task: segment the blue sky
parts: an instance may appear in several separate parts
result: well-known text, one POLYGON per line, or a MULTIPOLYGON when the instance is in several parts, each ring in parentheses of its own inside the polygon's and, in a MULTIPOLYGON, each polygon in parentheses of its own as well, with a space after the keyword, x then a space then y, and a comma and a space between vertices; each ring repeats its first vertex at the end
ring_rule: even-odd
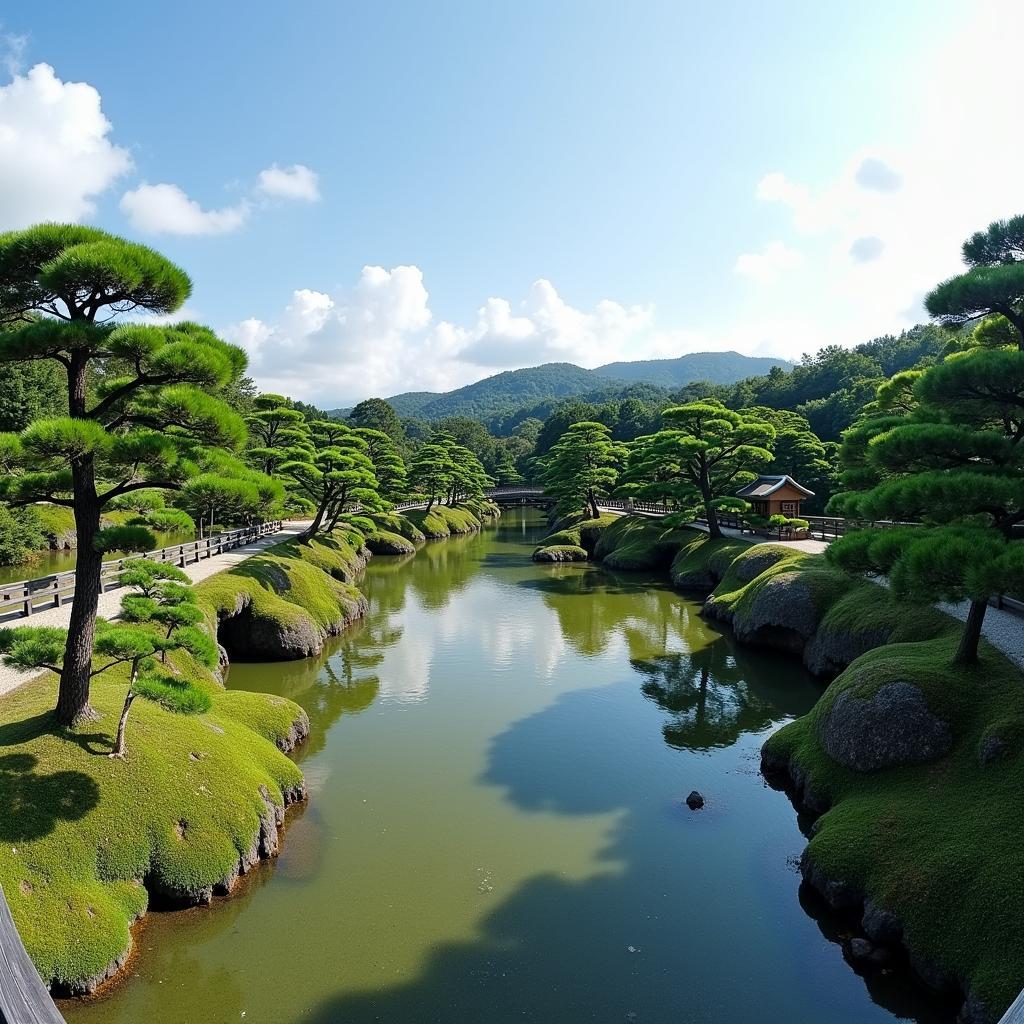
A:
POLYGON ((1021 212, 1013 152, 993 161, 980 139, 1019 122, 1011 62, 991 60, 992 38, 1014 38, 1022 18, 1011 2, 721 3, 608 2, 200 4, 92 3, 85 18, 76 4, 17 1, 3 5, 6 73, 0 71, 0 229, 47 217, 82 220, 149 242, 183 265, 196 282, 187 310, 248 347, 260 385, 330 406, 372 394, 456 386, 508 367, 562 358, 585 364, 722 348, 792 357, 829 343, 849 344, 914 323, 926 288, 957 269, 959 240, 992 218, 1021 212))

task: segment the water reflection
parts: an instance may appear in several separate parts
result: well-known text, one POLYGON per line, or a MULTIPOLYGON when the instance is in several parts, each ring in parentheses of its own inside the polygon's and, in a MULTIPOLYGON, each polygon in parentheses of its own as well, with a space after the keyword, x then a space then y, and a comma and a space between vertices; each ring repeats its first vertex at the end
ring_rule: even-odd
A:
MULTIPOLYGON (((765 789, 756 774, 757 749, 773 723, 811 708, 818 690, 795 662, 743 651, 699 616, 699 606, 671 592, 658 579, 602 572, 593 566, 537 566, 528 557, 545 524, 533 513, 515 514, 482 534, 424 546, 414 559, 373 559, 362 585, 371 606, 366 619, 329 644, 323 656, 303 663, 235 666, 230 685, 287 694, 308 709, 313 733, 299 756, 314 798, 291 822, 279 862, 260 870, 274 883, 195 917, 154 918, 151 943, 132 978, 107 1002, 68 1011, 70 1024, 173 1024, 192 1020, 323 1024, 632 1021, 648 1024, 766 1020, 800 1024, 888 1024, 893 993, 867 992, 795 899, 799 878, 788 864, 804 844, 785 796, 765 789), (681 800, 694 787, 708 795, 706 811, 691 815, 681 800)), ((920 1022, 934 1021, 909 998, 899 1007, 920 1022)))

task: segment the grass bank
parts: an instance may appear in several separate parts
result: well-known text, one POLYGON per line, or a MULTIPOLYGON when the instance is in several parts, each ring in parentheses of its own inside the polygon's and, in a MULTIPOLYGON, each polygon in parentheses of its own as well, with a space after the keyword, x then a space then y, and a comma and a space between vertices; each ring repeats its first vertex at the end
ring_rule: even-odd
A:
MULTIPOLYGON (((779 730, 766 743, 763 756, 766 773, 785 782, 800 807, 818 816, 803 861, 803 875, 833 903, 860 917, 884 955, 905 955, 925 984, 964 996, 963 1021, 996 1022, 1024 984, 1024 887, 1024 820, 1020 813, 1020 794, 1024 785, 1024 675, 995 649, 984 643, 979 664, 965 668, 951 664, 962 624, 936 609, 897 602, 885 588, 838 572, 819 556, 796 553, 782 545, 734 546, 741 542, 711 541, 702 534, 680 548, 672 568, 673 578, 713 582, 707 613, 731 621, 739 640, 792 650, 818 673, 835 678, 811 713, 779 730), (901 763, 893 737, 906 727, 907 716, 872 718, 872 703, 885 692, 912 692, 923 697, 921 714, 943 726, 948 742, 918 763, 901 763), (878 769, 844 766, 824 749, 836 737, 835 712, 840 701, 853 713, 852 740, 871 754, 889 748, 894 762, 878 769), (878 919, 893 922, 887 935, 879 936, 878 919)), ((914 753, 910 734, 907 757, 914 753)))

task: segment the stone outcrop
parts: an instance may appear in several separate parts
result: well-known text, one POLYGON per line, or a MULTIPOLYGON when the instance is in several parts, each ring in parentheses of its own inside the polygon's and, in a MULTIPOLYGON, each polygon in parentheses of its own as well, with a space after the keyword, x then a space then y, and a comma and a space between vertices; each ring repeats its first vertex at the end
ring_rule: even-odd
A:
POLYGON ((539 562, 580 562, 588 560, 588 552, 584 548, 571 545, 552 545, 547 547, 539 548, 533 553, 533 560, 539 562))
POLYGON ((908 682, 891 682, 882 686, 870 697, 859 697, 848 690, 840 691, 830 707, 817 721, 817 736, 823 750, 836 762, 857 772, 871 772, 898 766, 927 763, 937 760, 950 751, 953 739, 950 726, 931 711, 921 690, 908 682))

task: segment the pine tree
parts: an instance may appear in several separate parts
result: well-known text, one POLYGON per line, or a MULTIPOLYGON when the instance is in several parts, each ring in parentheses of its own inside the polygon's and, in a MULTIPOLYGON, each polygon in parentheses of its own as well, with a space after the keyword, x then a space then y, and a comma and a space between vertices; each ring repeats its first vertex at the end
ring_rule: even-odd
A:
POLYGON ((166 326, 118 323, 121 315, 138 310, 166 316, 180 307, 191 291, 187 274, 152 250, 90 227, 48 224, 0 235, 0 321, 10 328, 0 332, 0 361, 14 364, 47 359, 61 368, 67 384, 67 415, 37 420, 19 434, 0 435, 0 463, 5 471, 0 492, 11 503, 47 501, 74 509, 77 539, 76 590, 62 664, 56 715, 67 726, 91 715, 88 700, 102 557, 112 541, 103 537, 99 521, 104 506, 119 496, 140 488, 179 488, 198 471, 197 456, 206 446, 238 447, 245 438, 245 422, 213 394, 238 377, 245 364, 245 353, 192 322, 166 326))
POLYGON ((609 427, 591 420, 571 424, 551 448, 542 464, 542 479, 546 489, 556 500, 556 510, 563 514, 583 510, 596 519, 599 515, 598 498, 612 494, 626 455, 625 447, 611 439, 609 427))

